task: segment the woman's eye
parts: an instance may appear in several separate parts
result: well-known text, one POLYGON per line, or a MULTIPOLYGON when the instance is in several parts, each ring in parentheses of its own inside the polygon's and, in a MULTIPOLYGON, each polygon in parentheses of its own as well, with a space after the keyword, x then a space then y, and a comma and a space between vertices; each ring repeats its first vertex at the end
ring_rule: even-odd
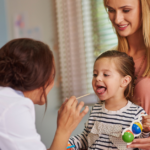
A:
POLYGON ((131 10, 123 10, 123 12, 127 13, 128 12, 131 10))
POLYGON ((108 9, 109 12, 112 13, 110 12, 114 12, 116 11, 112 9, 108 9))
POLYGON ((97 74, 93 74, 93 77, 97 77, 97 74))
POLYGON ((110 76, 108 74, 104 74, 105 77, 110 76))

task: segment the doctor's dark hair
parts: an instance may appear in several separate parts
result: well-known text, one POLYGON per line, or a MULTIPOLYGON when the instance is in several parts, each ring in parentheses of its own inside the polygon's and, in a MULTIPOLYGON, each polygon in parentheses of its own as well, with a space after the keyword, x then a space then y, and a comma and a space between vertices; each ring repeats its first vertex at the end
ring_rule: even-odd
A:
POLYGON ((121 75, 125 77, 125 76, 129 75, 131 78, 132 79, 131 82, 130 82, 125 90, 124 94, 126 98, 133 102, 132 99, 133 101, 132 95, 133 97, 132 91, 133 93, 134 81, 134 73, 135 71, 133 58, 127 55, 126 53, 117 51, 115 50, 109 50, 111 51, 107 51, 103 53, 97 58, 95 62, 100 59, 103 58, 115 59, 114 60, 114 61, 116 65, 117 70, 121 75))
POLYGON ((31 91, 41 87, 43 88, 43 92, 40 98, 41 99, 43 94, 47 105, 47 99, 46 95, 45 90, 50 83, 53 82, 54 77, 55 73, 54 58, 52 52, 47 45, 42 42, 31 39, 26 38, 22 38, 20 39, 15 39, 10 41, 0 48, 0 86, 6 87, 10 87, 16 90, 22 91, 23 92, 27 91, 31 91), (53 74, 54 71, 54 76, 53 74))

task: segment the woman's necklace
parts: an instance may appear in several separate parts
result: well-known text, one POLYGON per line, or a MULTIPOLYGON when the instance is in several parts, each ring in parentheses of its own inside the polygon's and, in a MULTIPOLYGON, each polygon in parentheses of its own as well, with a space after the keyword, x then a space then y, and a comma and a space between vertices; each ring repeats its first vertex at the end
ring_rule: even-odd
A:
POLYGON ((132 90, 132 97, 134 93, 134 87, 135 89, 136 82, 138 78, 138 76, 140 72, 146 58, 146 53, 144 58, 143 56, 143 59, 138 70, 137 74, 135 75, 134 82, 132 90))

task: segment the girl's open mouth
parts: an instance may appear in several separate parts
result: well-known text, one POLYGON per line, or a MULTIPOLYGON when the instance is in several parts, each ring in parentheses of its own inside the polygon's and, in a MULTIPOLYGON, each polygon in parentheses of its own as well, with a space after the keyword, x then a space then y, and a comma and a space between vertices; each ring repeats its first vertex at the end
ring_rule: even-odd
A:
POLYGON ((103 94, 105 92, 107 88, 103 86, 97 86, 96 92, 99 94, 103 94))

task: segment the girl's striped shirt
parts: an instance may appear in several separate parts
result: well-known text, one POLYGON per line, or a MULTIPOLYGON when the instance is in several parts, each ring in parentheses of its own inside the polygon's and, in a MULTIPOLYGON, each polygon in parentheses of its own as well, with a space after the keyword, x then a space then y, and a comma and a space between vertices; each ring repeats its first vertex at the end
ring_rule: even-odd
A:
MULTIPOLYGON (((122 150, 127 149, 125 144, 125 148, 124 148, 120 145, 119 147, 118 145, 119 141, 123 142, 122 137, 120 134, 125 128, 129 128, 132 121, 137 120, 139 116, 142 112, 146 114, 142 107, 136 105, 128 101, 128 104, 124 107, 117 111, 108 111, 105 107, 105 103, 103 102, 95 104, 92 109, 90 116, 86 125, 83 132, 81 134, 74 136, 69 139, 69 143, 72 145, 75 145, 75 150, 83 149, 94 150, 98 150, 111 149, 115 150, 122 149, 122 150), (92 134, 91 131, 96 131, 95 124, 101 125, 100 126, 96 128, 100 128, 97 131, 99 133, 92 134), (116 142, 115 139, 118 139, 117 135, 120 139, 116 142), (112 132, 115 131, 119 131, 115 133, 112 132)), ((150 133, 146 133, 142 132, 141 137, 144 138, 148 137, 150 133)))

